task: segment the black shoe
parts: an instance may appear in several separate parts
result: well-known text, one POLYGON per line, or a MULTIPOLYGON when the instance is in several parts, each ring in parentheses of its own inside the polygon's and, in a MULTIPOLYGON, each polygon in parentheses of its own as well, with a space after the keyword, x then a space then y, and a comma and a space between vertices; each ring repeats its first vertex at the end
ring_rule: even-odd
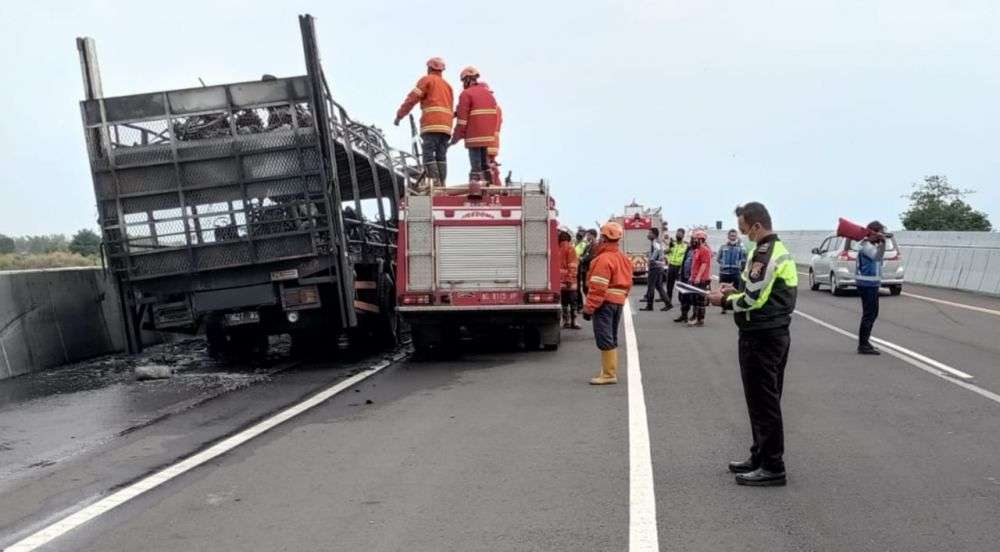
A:
POLYGON ((736 474, 735 480, 738 485, 755 486, 784 486, 786 483, 786 476, 784 471, 777 472, 773 472, 762 467, 749 472, 736 474))
POLYGON ((866 346, 862 346, 858 347, 857 352, 858 354, 867 355, 880 355, 881 353, 877 349, 870 345, 866 346))
POLYGON ((755 470, 759 466, 751 459, 747 459, 749 460, 738 462, 729 462, 728 467, 729 471, 739 474, 740 473, 747 473, 755 470))
POLYGON ((684 315, 682 313, 682 315, 674 319, 673 321, 678 323, 687 322, 688 318, 684 315))
POLYGON ((665 312, 671 310, 673 307, 673 305, 668 303, 663 307, 660 310, 665 312))
POLYGON ((641 311, 652 311, 653 309, 652 305, 648 305, 639 309, 641 311))

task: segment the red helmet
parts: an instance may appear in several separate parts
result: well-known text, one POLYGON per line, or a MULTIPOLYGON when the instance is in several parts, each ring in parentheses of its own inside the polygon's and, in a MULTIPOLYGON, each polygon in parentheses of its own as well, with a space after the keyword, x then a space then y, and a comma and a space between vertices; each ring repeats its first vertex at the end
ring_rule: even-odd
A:
POLYGON ((707 237, 707 233, 703 230, 696 230, 692 232, 692 238, 695 239, 699 239, 705 241, 707 241, 708 235, 707 237))
POLYGON ((437 71, 445 71, 445 63, 443 59, 439 57, 432 57, 426 62, 427 68, 437 71))
POLYGON ((460 78, 463 79, 471 77, 479 78, 480 74, 478 69, 473 66, 468 66, 462 70, 460 74, 460 78))

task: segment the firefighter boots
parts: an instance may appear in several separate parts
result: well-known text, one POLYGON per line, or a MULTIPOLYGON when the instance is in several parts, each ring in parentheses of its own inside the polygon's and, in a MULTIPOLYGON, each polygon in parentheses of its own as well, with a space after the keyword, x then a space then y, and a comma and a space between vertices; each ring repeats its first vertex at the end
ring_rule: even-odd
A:
POLYGON ((600 375, 590 379, 590 385, 596 385, 617 384, 617 368, 618 360, 617 349, 606 350, 601 351, 602 363, 602 371, 600 375))

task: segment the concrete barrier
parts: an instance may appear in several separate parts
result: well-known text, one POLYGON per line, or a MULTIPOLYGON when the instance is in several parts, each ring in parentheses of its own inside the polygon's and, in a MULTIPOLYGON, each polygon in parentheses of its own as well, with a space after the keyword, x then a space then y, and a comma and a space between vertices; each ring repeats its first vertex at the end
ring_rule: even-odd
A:
MULTIPOLYGON (((986 232, 941 232, 901 231, 894 234, 901 251, 906 281, 921 284, 991 294, 1000 296, 1000 233, 986 232)), ((812 257, 811 251, 834 231, 819 231, 785 230, 778 233, 799 264, 809 264, 812 257)), ((710 244, 715 249, 725 241, 726 231, 709 230, 710 244)))
MULTIPOLYGON (((125 349, 122 321, 114 282, 98 268, 0 272, 0 379, 61 365, 125 349)), ((156 335, 147 335, 147 341, 156 341, 156 335)))

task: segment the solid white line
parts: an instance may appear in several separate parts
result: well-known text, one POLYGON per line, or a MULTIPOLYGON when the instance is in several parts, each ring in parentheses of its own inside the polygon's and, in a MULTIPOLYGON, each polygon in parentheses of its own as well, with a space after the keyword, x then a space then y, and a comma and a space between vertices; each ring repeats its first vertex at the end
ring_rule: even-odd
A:
POLYGON ((360 372, 272 416, 196 454, 174 464, 110 495, 28 536, 7 548, 4 552, 25 552, 32 551, 65 534, 122 504, 155 488, 198 466, 215 458, 237 447, 279 425, 315 407, 336 395, 386 368, 391 363, 385 362, 379 365, 360 372))
POLYGON ((996 310, 959 303, 940 299, 921 295, 914 294, 909 292, 903 292, 902 295, 927 301, 956 307, 992 315, 1000 316, 1000 310, 996 310))
MULTIPOLYGON (((1000 316, 1000 310, 997 310, 969 305, 945 300, 922 295, 915 294, 908 292, 902 292, 902 295, 931 302, 938 303, 955 307, 993 315, 1000 316)), ((808 272, 797 272, 801 275, 808 276, 808 272)))
MULTIPOLYGON (((1000 395, 963 380, 957 379, 946 373, 932 366, 892 350, 887 350, 888 353, 910 364, 949 382, 971 391, 997 403, 1000 404, 1000 395)), ((796 310, 795 313, 831 330, 856 340, 857 336, 800 311, 796 310)))
MULTIPOLYGON (((886 352, 922 369, 929 368, 935 373, 947 373, 953 376, 965 379, 972 379, 971 375, 904 347, 895 344, 872 336, 871 340, 887 348, 886 352)), ((796 309, 795 313, 836 332, 856 340, 858 336, 796 309)))
POLYGON ((630 301, 626 301, 623 311, 626 347, 629 426, 629 463, 630 467, 629 494, 629 552, 655 552, 659 551, 654 487, 648 426, 636 336, 630 301))

